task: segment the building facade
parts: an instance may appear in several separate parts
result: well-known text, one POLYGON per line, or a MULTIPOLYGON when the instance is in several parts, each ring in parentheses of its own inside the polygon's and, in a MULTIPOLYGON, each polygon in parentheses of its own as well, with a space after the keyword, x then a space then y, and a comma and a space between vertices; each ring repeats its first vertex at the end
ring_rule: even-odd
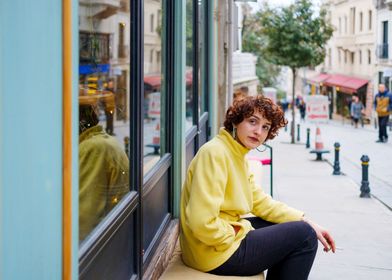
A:
POLYGON ((311 86, 310 92, 318 92, 329 96, 332 112, 341 115, 345 117, 349 117, 349 105, 353 94, 357 94, 366 108, 366 116, 370 119, 372 112, 372 102, 373 98, 374 84, 376 73, 375 63, 376 59, 376 15, 373 1, 369 0, 330 0, 324 2, 324 6, 327 10, 330 23, 334 26, 335 30, 331 39, 326 46, 326 57, 323 65, 317 68, 319 73, 307 78, 311 86))
POLYGON ((392 60, 391 58, 392 50, 390 42, 392 37, 392 32, 391 28, 392 20, 392 2, 387 0, 375 0, 376 14, 376 42, 377 46, 376 51, 376 59, 377 83, 384 83, 390 90, 392 85, 392 60))
MULTIPOLYGON (((0 52, 0 279, 156 279, 165 264, 160 257, 168 236, 178 236, 179 197, 187 166, 201 145, 217 132, 223 118, 220 106, 227 107, 230 98, 221 98, 232 94, 227 77, 234 70, 228 67, 222 75, 221 60, 228 61, 227 46, 219 37, 228 27, 225 19, 229 10, 226 1, 191 0, 183 1, 155 0, 45 0, 29 3, 17 0, 0 2, 0 31, 2 44, 0 52)), ((247 76, 254 77, 248 70, 247 76)), ((242 83, 251 80, 243 78, 242 83)))

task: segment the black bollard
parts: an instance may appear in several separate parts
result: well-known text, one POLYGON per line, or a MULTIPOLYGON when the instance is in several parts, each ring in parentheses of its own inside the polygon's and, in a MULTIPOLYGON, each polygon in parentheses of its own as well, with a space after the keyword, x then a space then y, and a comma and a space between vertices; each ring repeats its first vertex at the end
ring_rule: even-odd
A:
POLYGON ((129 153, 129 147, 130 143, 129 142, 130 138, 126 136, 125 138, 124 136, 124 140, 125 152, 129 159, 130 154, 129 153))
POLYGON ((300 142, 300 124, 297 124, 297 141, 300 142))
POLYGON ((306 148, 310 148, 310 128, 307 128, 307 135, 306 148))
POLYGON ((367 155, 363 155, 361 158, 362 163, 362 177, 361 186, 360 188, 361 192, 360 197, 363 198, 370 198, 370 191, 368 177, 369 158, 367 155))
POLYGON ((341 175, 339 159, 340 144, 337 142, 334 143, 335 151, 335 157, 334 164, 333 169, 334 167, 333 174, 334 175, 341 175))

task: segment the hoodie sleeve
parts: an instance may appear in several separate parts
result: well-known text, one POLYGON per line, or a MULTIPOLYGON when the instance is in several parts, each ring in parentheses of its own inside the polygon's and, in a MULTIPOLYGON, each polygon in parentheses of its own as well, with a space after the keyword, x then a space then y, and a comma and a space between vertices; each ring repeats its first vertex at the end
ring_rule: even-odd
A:
POLYGON ((226 221, 219 217, 220 209, 224 199, 228 175, 227 165, 221 152, 211 149, 200 151, 197 161, 193 167, 193 174, 189 174, 187 180, 190 180, 191 188, 188 203, 185 210, 185 217, 187 225, 192 231, 195 237, 208 246, 215 246, 217 250, 223 250, 230 246, 235 239, 235 232, 232 226, 226 221))
POLYGON ((265 194, 262 188, 254 183, 253 174, 251 174, 251 179, 253 198, 253 205, 252 214, 253 214, 265 220, 275 223, 280 223, 292 221, 298 221, 302 219, 304 212, 298 210, 290 207, 283 203, 275 200, 269 195, 265 194))

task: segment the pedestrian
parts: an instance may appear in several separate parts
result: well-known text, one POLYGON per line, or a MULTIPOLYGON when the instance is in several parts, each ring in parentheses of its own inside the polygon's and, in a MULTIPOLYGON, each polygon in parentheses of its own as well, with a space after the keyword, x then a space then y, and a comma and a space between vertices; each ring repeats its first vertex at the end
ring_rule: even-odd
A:
POLYGON ((214 138, 202 146, 190 164, 182 191, 180 219, 181 223, 180 240, 183 261, 189 266, 202 271, 218 275, 229 275, 246 276, 258 274, 268 269, 267 279, 307 279, 316 254, 319 239, 324 247, 324 251, 335 250, 335 243, 329 232, 304 216, 304 213, 275 200, 263 192, 261 188, 255 184, 254 175, 250 174, 245 156, 251 149, 255 149, 269 139, 273 139, 281 128, 287 124, 282 110, 269 99, 262 96, 249 96, 235 102, 227 111, 224 126, 214 138), (255 217, 241 218, 247 213, 252 213, 255 217))
POLYGON ((300 117, 301 117, 301 121, 305 121, 306 109, 306 104, 304 100, 302 98, 299 105, 300 117))
POLYGON ((389 116, 392 109, 392 96, 391 94, 385 86, 384 84, 380 84, 378 88, 378 92, 375 97, 374 102, 375 109, 377 113, 378 117, 379 135, 379 139, 375 142, 382 143, 386 143, 388 140, 387 129, 387 125, 389 120, 389 116))
POLYGON ((358 123, 360 119, 363 124, 362 118, 362 114, 364 109, 364 105, 360 101, 358 96, 354 95, 353 96, 353 101, 351 104, 351 110, 350 114, 355 126, 355 128, 358 128, 358 123))

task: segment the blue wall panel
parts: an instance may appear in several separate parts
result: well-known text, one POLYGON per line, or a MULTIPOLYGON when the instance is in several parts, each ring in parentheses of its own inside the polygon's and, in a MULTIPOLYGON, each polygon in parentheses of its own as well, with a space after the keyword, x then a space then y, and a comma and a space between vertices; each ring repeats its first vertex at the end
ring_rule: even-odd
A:
POLYGON ((0 161, 0 233, 0 279, 29 279, 52 280, 61 279, 62 249, 62 109, 62 40, 62 31, 61 27, 62 13, 60 0, 37 0, 33 1, 13 0, 1 0, 0 5, 0 161))

